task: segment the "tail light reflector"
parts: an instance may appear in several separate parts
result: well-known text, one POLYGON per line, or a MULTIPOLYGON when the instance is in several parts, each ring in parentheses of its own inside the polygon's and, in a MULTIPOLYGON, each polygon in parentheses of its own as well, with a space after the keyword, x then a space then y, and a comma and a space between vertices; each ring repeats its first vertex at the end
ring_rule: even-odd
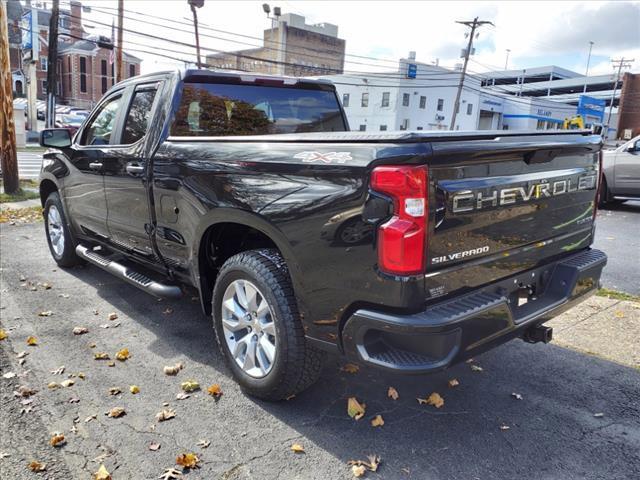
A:
POLYGON ((379 267, 383 272, 400 275, 408 275, 422 273, 425 267, 426 261, 427 221, 428 215, 428 179, 427 166, 380 166, 373 170, 371 180, 371 188, 376 191, 388 195, 393 199, 394 207, 394 212, 391 218, 379 227, 378 234, 378 259, 379 267))

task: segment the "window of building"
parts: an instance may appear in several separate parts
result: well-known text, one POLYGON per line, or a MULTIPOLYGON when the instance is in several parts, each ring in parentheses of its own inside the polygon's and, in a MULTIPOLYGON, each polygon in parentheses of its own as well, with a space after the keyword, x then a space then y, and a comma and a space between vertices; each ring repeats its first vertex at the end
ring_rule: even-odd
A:
POLYGON ((347 108, 349 105, 350 95, 349 93, 345 93, 343 94, 342 103, 344 108, 347 108))
POLYGON ((129 66, 129 78, 136 76, 135 67, 135 65, 131 64, 129 66))
POLYGON ((152 107, 156 92, 156 88, 149 88, 151 89, 136 91, 135 93, 128 113, 125 121, 121 144, 132 144, 143 138, 147 130, 152 107))
POLYGON ((42 71, 47 71, 48 67, 48 57, 43 56, 41 57, 40 58, 40 67, 42 71))
POLYGON ((387 125, 380 125, 380 131, 387 131, 387 125))
POLYGON ((409 106, 410 100, 410 94, 408 93, 404 93, 403 96, 402 105, 405 106, 409 106))
POLYGON ((468 105, 467 103, 467 115, 472 115, 473 111, 473 104, 469 103, 468 105))
POLYGON ((418 126, 417 129, 418 130, 423 130, 423 127, 422 126, 418 126))
POLYGON ((545 129, 546 125, 546 121, 542 120, 538 120, 537 122, 536 129, 540 130, 545 129))
POLYGON ((47 91, 48 84, 46 80, 43 80, 42 83, 42 91, 46 93, 47 91))
POLYGON ((369 93, 365 93, 362 93, 361 104, 362 107, 368 107, 369 99, 369 93))
POLYGON ((400 130, 407 130, 409 127, 409 119, 404 119, 400 126, 400 130))
POLYGON ((382 95, 382 99, 381 106, 383 107, 387 107, 389 106, 390 96, 390 92, 383 92, 382 95))
POLYGON ((107 61, 105 60, 101 60, 101 88, 102 94, 106 93, 106 92, 108 88, 107 69, 107 61))
POLYGON ((437 104, 437 111, 443 111, 444 105, 444 100, 442 99, 438 99, 437 104))
POLYGON ((359 127, 359 131, 366 131, 366 124, 361 124, 359 127))
POLYGON ((426 96, 420 96, 419 107, 421 109, 425 109, 426 107, 426 100, 427 100, 426 96))
POLYGON ((80 57, 80 90, 83 94, 87 92, 87 78, 86 61, 86 57, 80 57))
POLYGON ((109 145, 112 133, 122 97, 119 95, 108 100, 100 107, 97 113, 90 122, 89 127, 85 130, 81 144, 86 145, 109 145))

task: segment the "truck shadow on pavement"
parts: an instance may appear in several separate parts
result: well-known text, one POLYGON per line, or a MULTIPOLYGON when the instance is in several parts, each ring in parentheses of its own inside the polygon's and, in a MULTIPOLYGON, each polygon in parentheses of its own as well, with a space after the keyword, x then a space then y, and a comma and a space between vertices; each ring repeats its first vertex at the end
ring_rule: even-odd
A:
MULTIPOLYGON (((239 408, 256 412, 260 425, 280 423, 300 434, 295 441, 306 447, 305 461, 310 461, 320 449, 344 466, 345 478, 351 478, 346 462, 373 454, 380 456, 382 463, 378 474, 368 474, 368 478, 400 479, 485 478, 633 478, 640 470, 640 372, 610 362, 552 345, 529 345, 516 340, 474 359, 482 371, 473 371, 470 364, 460 364, 447 371, 427 376, 398 376, 363 367, 353 375, 340 370, 341 359, 330 357, 319 383, 292 399, 278 403, 268 403, 243 395, 235 385, 218 352, 210 319, 202 314, 198 302, 188 297, 180 301, 162 302, 92 266, 68 271, 83 283, 93 286, 101 298, 130 318, 137 328, 149 331, 156 340, 142 347, 163 359, 182 357, 225 379, 225 395, 220 402, 236 402, 239 408), (366 415, 358 422, 347 416, 347 399, 353 396, 366 405, 366 415), (441 408, 417 404, 416 397, 424 398, 437 391, 446 401, 441 408), (374 428, 369 421, 378 413, 384 418, 385 426, 374 428), (399 399, 394 401, 386 396, 389 385, 399 392, 399 399), (460 385, 450 389, 448 381, 455 378, 460 385)), ((226 424, 204 418, 202 422, 220 428, 246 430, 250 425, 226 424)), ((324 477, 321 471, 298 472, 295 478, 336 478, 329 473, 324 477)), ((260 439, 268 443, 271 438, 268 428, 260 439)))

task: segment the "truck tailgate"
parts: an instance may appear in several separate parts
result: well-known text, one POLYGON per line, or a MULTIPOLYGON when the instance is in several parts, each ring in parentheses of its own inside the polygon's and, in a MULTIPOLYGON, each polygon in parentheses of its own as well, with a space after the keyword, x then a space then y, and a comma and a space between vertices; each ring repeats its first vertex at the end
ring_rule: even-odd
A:
POLYGON ((600 138, 588 135, 558 136, 543 137, 498 138, 492 141, 444 142, 433 144, 433 159, 430 163, 430 228, 428 240, 427 297, 439 296, 458 289, 486 283, 543 263, 551 258, 590 246, 592 240, 594 209, 598 183, 600 138))

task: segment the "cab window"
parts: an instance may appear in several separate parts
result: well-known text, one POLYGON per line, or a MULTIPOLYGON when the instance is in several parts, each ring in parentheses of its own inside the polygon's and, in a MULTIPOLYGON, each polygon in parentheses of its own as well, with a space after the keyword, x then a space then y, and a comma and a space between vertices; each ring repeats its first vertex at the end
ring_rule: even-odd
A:
POLYGON ((84 133, 82 138, 81 145, 106 145, 110 144, 111 138, 116 121, 122 97, 120 95, 106 101, 91 121, 84 133))
POLYGON ((125 145, 132 144, 144 137, 148 128, 153 103, 156 93, 156 88, 149 89, 140 90, 135 92, 126 118, 123 130, 122 139, 120 143, 125 145))

